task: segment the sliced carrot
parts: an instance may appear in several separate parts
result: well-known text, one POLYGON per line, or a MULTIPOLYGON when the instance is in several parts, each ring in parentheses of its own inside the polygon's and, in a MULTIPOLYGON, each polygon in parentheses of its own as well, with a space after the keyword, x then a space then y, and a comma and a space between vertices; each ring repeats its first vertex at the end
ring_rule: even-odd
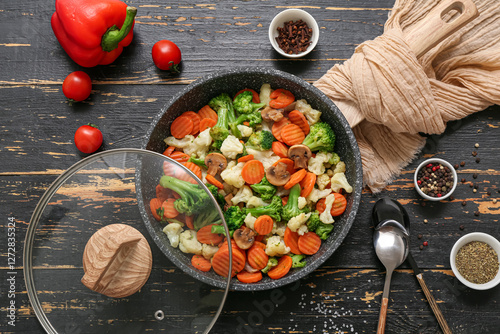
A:
POLYGON ((340 215, 344 213, 346 209, 347 203, 345 196, 339 193, 333 193, 335 197, 334 202, 331 209, 331 215, 335 217, 340 215))
POLYGON ((198 116, 199 115, 201 120, 206 119, 206 118, 215 120, 217 123, 218 118, 217 113, 211 108, 207 105, 203 106, 198 112, 198 116))
POLYGON ((256 235, 254 241, 255 239, 254 243, 257 242, 262 242, 262 241, 265 237, 265 235, 256 235))
POLYGON ((285 230, 284 237, 284 241, 286 246, 290 248, 291 253, 296 254, 302 254, 298 246, 298 242, 299 236, 297 232, 293 232, 288 226, 285 230))
POLYGON ((178 199, 181 197, 178 193, 172 190, 170 191, 173 197, 173 198, 178 199))
POLYGON ((246 162, 242 169, 241 174, 243 179, 249 184, 255 184, 260 182, 264 176, 265 174, 264 168, 263 163, 257 160, 252 160, 247 162, 246 162))
POLYGON ((282 141, 282 137, 281 134, 283 127, 285 127, 287 125, 292 124, 288 118, 284 117, 279 121, 273 123, 272 128, 271 130, 273 135, 278 141, 282 141))
POLYGON ((260 103, 260 97, 258 93, 255 90, 251 89, 250 89, 246 88, 248 89, 243 89, 236 93, 233 99, 235 98, 243 92, 245 91, 249 91, 251 92, 253 96, 252 101, 254 103, 260 103))
POLYGON ((150 207, 152 214, 157 221, 160 221, 161 219, 160 212, 162 216, 164 214, 158 210, 162 209, 161 208, 163 202, 159 199, 158 198, 154 198, 150 200, 150 207))
POLYGON ((326 207, 326 200, 325 198, 321 198, 316 204, 316 209, 319 213, 323 213, 325 211, 326 207))
POLYGON ((170 155, 175 149, 175 147, 174 146, 171 146, 167 147, 163 153, 163 155, 167 156, 171 156, 170 155))
POLYGON ((280 88, 273 91, 270 95, 271 100, 268 105, 272 108, 277 109, 284 108, 290 104, 295 100, 294 96, 290 91, 283 89, 280 88))
POLYGON ((171 135, 178 139, 181 139, 188 135, 192 132, 193 128, 193 122, 189 117, 183 116, 178 116, 172 123, 170 127, 171 133, 171 135))
POLYGON ((199 132, 201 119, 199 115, 193 111, 187 111, 182 114, 181 115, 181 116, 185 116, 189 118, 190 118, 193 123, 193 128, 190 134, 192 135, 196 135, 199 132))
POLYGON ((272 144, 272 150, 275 154, 281 158, 287 158, 288 156, 288 147, 283 143, 279 141, 274 141, 272 144))
POLYGON ((307 197, 312 191, 316 182, 316 178, 317 178, 316 174, 309 172, 307 172, 306 176, 299 182, 302 188, 300 196, 303 197, 307 197))
MULTIPOLYGON (((229 263, 230 259, 228 246, 226 243, 226 246, 222 246, 214 255, 212 259, 212 266, 215 272, 221 276, 227 277, 229 270, 229 263)), ((231 277, 235 276, 237 273, 242 271, 245 265, 245 257, 242 252, 237 249, 236 247, 232 247, 232 270, 231 277)))
POLYGON ((219 181, 213 176, 209 174, 207 174, 206 179, 206 181, 220 189, 222 189, 224 188, 223 184, 219 181))
POLYGON ((301 128, 298 126, 294 124, 288 124, 282 128, 281 133, 282 141, 286 144, 290 146, 301 144, 304 140, 305 139, 305 135, 301 128))
POLYGON ((293 262, 292 258, 288 255, 284 255, 278 260, 278 264, 274 267, 268 272, 268 276, 272 279, 278 279, 283 277, 288 273, 292 266, 293 262))
POLYGON ((194 229, 194 220, 193 216, 187 216, 186 214, 185 219, 186 226, 190 229, 194 229))
POLYGON ((266 267, 269 257, 262 248, 256 247, 254 248, 250 248, 247 252, 247 259, 248 263, 252 268, 260 270, 266 267))
POLYGON ((166 218, 174 218, 178 216, 179 214, 179 212, 175 209, 174 204, 174 202, 177 200, 173 198, 169 198, 162 203, 163 215, 166 218))
POLYGON ((243 125, 248 126, 250 126, 250 123, 248 121, 244 121, 243 124, 243 125))
POLYGON ((163 203, 167 198, 171 197, 171 194, 168 188, 165 188, 158 184, 156 187, 156 197, 163 203))
POLYGON ((238 163, 245 162, 252 160, 254 160, 254 155, 250 154, 249 154, 247 155, 246 155, 242 157, 240 157, 237 161, 238 163))
POLYGON ((188 162, 190 156, 185 153, 179 151, 175 151, 171 153, 170 158, 182 164, 188 162))
POLYGON ((289 189, 303 180, 307 173, 308 172, 304 169, 300 169, 300 170, 291 175, 290 179, 284 186, 285 189, 289 189))
POLYGON ((282 205, 285 206, 287 204, 288 200, 289 197, 287 196, 283 197, 282 198, 282 205))
POLYGON ((240 282, 245 283, 255 283, 260 281, 263 277, 262 273, 260 270, 252 273, 246 271, 242 271, 236 275, 237 278, 240 282))
POLYGON ((292 123, 300 127, 301 129, 304 133, 306 135, 309 133, 310 129, 309 123, 305 117, 301 112, 297 110, 292 110, 288 115, 289 118, 292 123))
POLYGON ((217 122, 214 120, 210 118, 204 118, 204 119, 200 121, 199 130, 201 132, 205 131, 207 128, 211 128, 216 125, 217 122))
POLYGON ((181 180, 195 184, 197 184, 197 182, 194 177, 193 178, 190 174, 180 168, 176 170, 176 172, 175 177, 180 180, 181 180))
POLYGON ((303 254, 309 255, 313 255, 314 254, 320 249, 321 245, 321 240, 317 234, 313 232, 308 232, 298 238, 298 246, 300 250, 303 254))
POLYGON ((206 272, 210 271, 211 267, 211 262, 203 257, 203 256, 195 254, 192 258, 191 260, 191 264, 197 269, 201 271, 206 272))
POLYGON ((262 215, 257 218, 254 224, 254 229, 258 234, 262 235, 266 235, 272 232, 273 226, 273 220, 270 216, 266 215, 262 215))
POLYGON ((294 163, 291 159, 287 158, 281 158, 281 159, 274 163, 273 166, 276 166, 279 162, 283 163, 287 165, 287 170, 291 175, 295 173, 296 171, 296 169, 294 167, 295 164, 294 163))
POLYGON ((256 247, 260 248, 264 250, 266 249, 266 245, 263 242, 255 240, 251 247, 250 248, 250 249, 254 247, 256 247))
POLYGON ((211 224, 206 226, 205 226, 198 230, 196 235, 199 242, 204 244, 213 245, 211 246, 217 245, 223 241, 225 237, 221 234, 216 234, 211 232, 212 226, 216 224, 211 224))
POLYGON ((193 172, 200 180, 202 177, 202 172, 200 167, 192 162, 189 162, 189 161, 183 164, 183 165, 193 172))

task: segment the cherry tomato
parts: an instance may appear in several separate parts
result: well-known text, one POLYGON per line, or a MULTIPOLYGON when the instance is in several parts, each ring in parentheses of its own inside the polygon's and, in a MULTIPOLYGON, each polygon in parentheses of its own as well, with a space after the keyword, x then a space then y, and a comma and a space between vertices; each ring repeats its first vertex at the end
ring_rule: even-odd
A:
POLYGON ((178 74, 179 70, 178 66, 181 61, 181 52, 176 44, 168 40, 160 40, 153 45, 152 52, 152 57, 155 64, 159 69, 164 70, 169 70, 178 74))
POLYGON ((76 71, 71 73, 67 76, 63 82, 62 89, 65 96, 69 99, 75 101, 82 101, 86 99, 90 96, 92 85, 89 75, 82 71, 76 71))
POLYGON ((86 153, 92 153, 98 150, 102 144, 103 140, 103 136, 100 130, 94 125, 90 124, 79 127, 75 133, 74 140, 76 146, 81 152, 86 153))

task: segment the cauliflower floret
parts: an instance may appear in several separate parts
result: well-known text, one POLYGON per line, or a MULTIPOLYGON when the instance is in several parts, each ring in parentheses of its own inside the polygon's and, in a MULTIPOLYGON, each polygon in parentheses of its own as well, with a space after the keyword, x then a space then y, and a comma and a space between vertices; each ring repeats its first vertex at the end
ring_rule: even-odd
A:
POLYGON ((341 162, 337 163, 333 171, 334 174, 339 173, 345 173, 346 169, 346 166, 344 162, 343 161, 339 161, 341 162))
POLYGON ((179 248, 182 252, 186 253, 190 253, 200 255, 202 254, 202 245, 197 239, 196 235, 196 231, 192 230, 186 230, 180 234, 180 239, 179 248))
POLYGON ((191 155, 195 154, 199 158, 203 158, 206 156, 212 142, 212 138, 209 133, 210 129, 208 128, 200 133, 192 142, 192 143, 183 149, 184 153, 191 155))
POLYGON ((248 153, 253 155, 255 160, 257 160, 261 161, 264 167, 265 171, 281 158, 280 157, 274 154, 275 153, 271 150, 267 150, 263 151, 255 150, 250 148, 246 148, 248 153))
POLYGON ((220 175, 221 175, 222 179, 230 185, 237 188, 241 188, 245 183, 245 181, 242 176, 241 173, 244 163, 239 163, 235 165, 230 162, 226 168, 226 169, 222 171, 220 175))
POLYGON ((309 232, 308 228, 306 224, 302 225, 297 231, 297 232, 299 236, 303 235, 308 232, 309 232))
POLYGON ((191 135, 186 135, 184 138, 180 139, 176 139, 175 137, 171 136, 164 139, 164 142, 169 146, 173 146, 177 148, 181 148, 183 149, 191 145, 195 138, 191 135))
POLYGON ((348 182, 346 178, 345 173, 341 172, 343 173, 336 173, 331 179, 331 187, 332 191, 337 192, 339 192, 342 188, 348 193, 352 193, 353 189, 351 185, 348 182))
POLYGON ((202 255, 205 259, 210 260, 213 256, 219 249, 219 247, 206 244, 202 244, 202 255))
POLYGON ((298 201, 298 207, 299 209, 303 209, 307 204, 307 199, 304 197, 299 196, 298 201))
POLYGON ((326 174, 320 174, 316 179, 316 183, 318 186, 319 190, 324 190, 326 187, 330 182, 330 177, 326 174))
POLYGON ((232 135, 229 135, 223 142, 220 149, 222 154, 228 158, 231 159, 235 159, 238 154, 243 153, 244 148, 242 143, 240 142, 238 138, 232 135))
POLYGON ((231 203, 232 201, 233 205, 236 205, 241 202, 246 203, 247 203, 249 199, 253 196, 253 193, 250 187, 245 185, 238 190, 238 191, 235 196, 231 198, 231 203))
POLYGON ((237 127, 240 132, 243 138, 244 137, 251 137, 249 136, 253 133, 253 129, 250 127, 243 125, 237 125, 237 127))
POLYGON ((179 244, 180 235, 183 230, 183 226, 181 224, 177 223, 168 223, 163 229, 163 231, 167 236, 172 247, 177 248, 179 244))
POLYGON ((321 213, 319 217, 321 222, 325 224, 331 224, 335 221, 334 220, 331 214, 331 209, 333 204, 335 200, 335 198, 334 194, 331 194, 326 197, 325 204, 325 210, 321 213))
POLYGON ((272 91, 270 84, 266 84, 266 83, 261 86, 259 96, 261 104, 262 103, 266 103, 264 104, 268 105, 270 101, 271 100, 270 95, 272 91))
POLYGON ((268 256, 280 256, 286 254, 290 252, 290 248, 286 246, 284 241, 283 238, 278 235, 272 235, 267 241, 266 247, 265 251, 268 256))
POLYGON ((254 228, 254 224, 257 218, 253 217, 250 213, 248 213, 244 220, 245 225, 249 228, 253 230, 254 228))
POLYGON ((320 190, 314 187, 310 194, 306 197, 307 201, 310 202, 316 203, 318 201, 322 198, 324 198, 329 195, 332 191, 333 190, 329 189, 320 190))
POLYGON ((309 125, 312 125, 316 123, 320 120, 321 112, 312 108, 307 102, 307 101, 303 99, 296 101, 295 109, 296 109, 302 113, 303 113, 309 123, 309 125))
POLYGON ((311 215, 311 213, 306 213, 308 214, 302 213, 297 216, 293 217, 289 220, 287 225, 290 229, 293 232, 297 232, 297 231, 302 225, 306 224, 307 221, 311 215))
POLYGON ((319 176, 325 173, 325 168, 324 164, 328 162, 332 157, 332 153, 320 152, 318 152, 315 157, 311 157, 308 162, 308 170, 313 173, 319 176))
POLYGON ((266 206, 269 205, 259 197, 255 196, 252 196, 246 203, 246 207, 248 208, 252 208, 266 206))
POLYGON ((273 228, 271 234, 272 235, 277 235, 282 237, 284 236, 287 225, 286 223, 282 222, 274 222, 273 224, 273 228))

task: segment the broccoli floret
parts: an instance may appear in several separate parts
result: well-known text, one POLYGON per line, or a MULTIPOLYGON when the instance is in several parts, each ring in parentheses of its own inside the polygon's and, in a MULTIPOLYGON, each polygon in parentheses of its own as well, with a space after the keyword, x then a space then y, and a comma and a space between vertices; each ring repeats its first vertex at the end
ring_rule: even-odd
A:
POLYGON ((298 204, 298 199, 300 196, 301 188, 300 184, 296 184, 291 188, 288 199, 287 204, 283 207, 282 216, 283 220, 289 221, 290 219, 299 215, 302 213, 307 213, 311 210, 307 206, 302 209, 299 209, 298 204))
POLYGON ((219 193, 219 189, 215 186, 211 184, 206 184, 207 188, 209 189, 219 205, 222 211, 223 210, 226 203, 224 196, 219 193))
POLYGON ((333 152, 334 147, 335 143, 335 135, 332 129, 328 123, 320 122, 315 124, 310 127, 310 131, 302 143, 302 144, 307 146, 313 151, 318 151, 333 152))
POLYGON ((177 179, 171 176, 163 175, 160 180, 160 185, 165 188, 168 188, 176 192, 181 197, 174 202, 175 209, 180 213, 184 213, 187 215, 197 214, 202 212, 211 205, 211 200, 207 193, 197 184, 177 179))
POLYGON ((218 216, 218 212, 215 208, 213 209, 209 209, 207 208, 206 210, 198 214, 194 219, 193 225, 195 230, 198 230, 207 225, 215 223, 217 220, 220 221, 219 214, 218 216))
POLYGON ((211 146, 213 149, 214 150, 210 150, 213 151, 220 152, 221 147, 224 140, 214 140, 214 141, 211 146))
POLYGON ((306 224, 309 231, 314 231, 317 229, 321 222, 319 218, 319 213, 318 211, 314 211, 316 212, 312 213, 309 219, 306 224))
POLYGON ((291 257, 293 262, 292 263, 292 268, 301 268, 305 266, 306 264, 306 260, 303 259, 306 257, 304 254, 293 254, 291 257))
POLYGON ((224 213, 224 217, 229 230, 233 231, 239 228, 243 225, 246 215, 246 214, 243 209, 242 211, 239 206, 230 206, 224 213))
POLYGON ((332 156, 328 161, 331 165, 335 165, 339 163, 340 162, 340 158, 338 154, 334 152, 332 152, 332 156))
POLYGON ((320 222, 317 228, 314 232, 319 236, 321 240, 326 240, 332 231, 334 226, 332 225, 334 224, 325 224, 321 222, 320 222))
POLYGON ((259 124, 262 123, 262 117, 260 112, 253 112, 255 113, 244 114, 240 115, 236 120, 234 124, 230 125, 235 126, 242 124, 246 121, 248 121, 250 127, 254 127, 259 124))
POLYGON ((247 146, 254 149, 263 151, 271 149, 272 145, 272 144, 275 139, 271 132, 263 130, 255 132, 249 137, 249 138, 247 142, 246 143, 247 146))
POLYGON ((261 196, 262 200, 266 201, 271 200, 271 199, 277 191, 277 187, 273 185, 267 180, 266 176, 264 176, 262 180, 259 183, 250 185, 251 188, 261 196))
MULTIPOLYGON (((236 117, 233 104, 231 98, 225 93, 223 93, 218 96, 210 100, 209 106, 217 112, 218 118, 216 125, 210 129, 210 134, 215 141, 219 140, 223 141, 229 134, 229 127, 230 123, 235 123, 236 117)), ((235 125, 231 127, 231 131, 236 137, 241 138, 241 134, 235 125)))
POLYGON ((278 260, 274 257, 272 257, 268 259, 268 262, 265 268, 262 269, 261 272, 266 273, 273 267, 277 266, 278 262, 278 260))
POLYGON ((192 162, 202 168, 208 169, 207 168, 207 166, 205 164, 204 159, 199 159, 194 156, 194 155, 189 158, 188 162, 192 162))
POLYGON ((236 97, 235 98, 233 103, 235 108, 238 113, 243 114, 247 114, 252 113, 261 108, 265 106, 265 103, 254 103, 252 102, 253 96, 252 92, 248 91, 244 91, 236 97))
POLYGON ((276 221, 281 221, 281 215, 283 206, 282 204, 282 200, 281 198, 277 196, 273 196, 270 204, 266 206, 259 207, 253 208, 247 208, 245 209, 246 213, 250 213, 252 216, 257 217, 264 215, 268 215, 276 221))

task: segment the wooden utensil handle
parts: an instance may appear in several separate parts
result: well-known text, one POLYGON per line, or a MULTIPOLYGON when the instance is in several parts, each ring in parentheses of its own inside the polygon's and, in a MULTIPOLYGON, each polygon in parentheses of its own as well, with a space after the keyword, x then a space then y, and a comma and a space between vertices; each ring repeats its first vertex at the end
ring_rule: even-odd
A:
POLYGON ((377 330, 377 334, 383 334, 385 331, 386 318, 388 306, 388 298, 382 298, 382 303, 379 316, 378 326, 377 330))
POLYGON ((430 291, 427 286, 425 282, 422 274, 421 273, 417 275, 416 276, 418 281, 431 307, 434 313, 441 328, 445 334, 451 334, 452 332, 447 323, 442 313, 441 312, 439 307, 430 291))
POLYGON ((405 34, 405 39, 418 58, 449 36, 468 23, 479 15, 478 11, 472 0, 443 0, 422 20, 413 27, 410 31, 405 34), (443 20, 446 14, 455 10, 459 13, 448 22, 443 20))

